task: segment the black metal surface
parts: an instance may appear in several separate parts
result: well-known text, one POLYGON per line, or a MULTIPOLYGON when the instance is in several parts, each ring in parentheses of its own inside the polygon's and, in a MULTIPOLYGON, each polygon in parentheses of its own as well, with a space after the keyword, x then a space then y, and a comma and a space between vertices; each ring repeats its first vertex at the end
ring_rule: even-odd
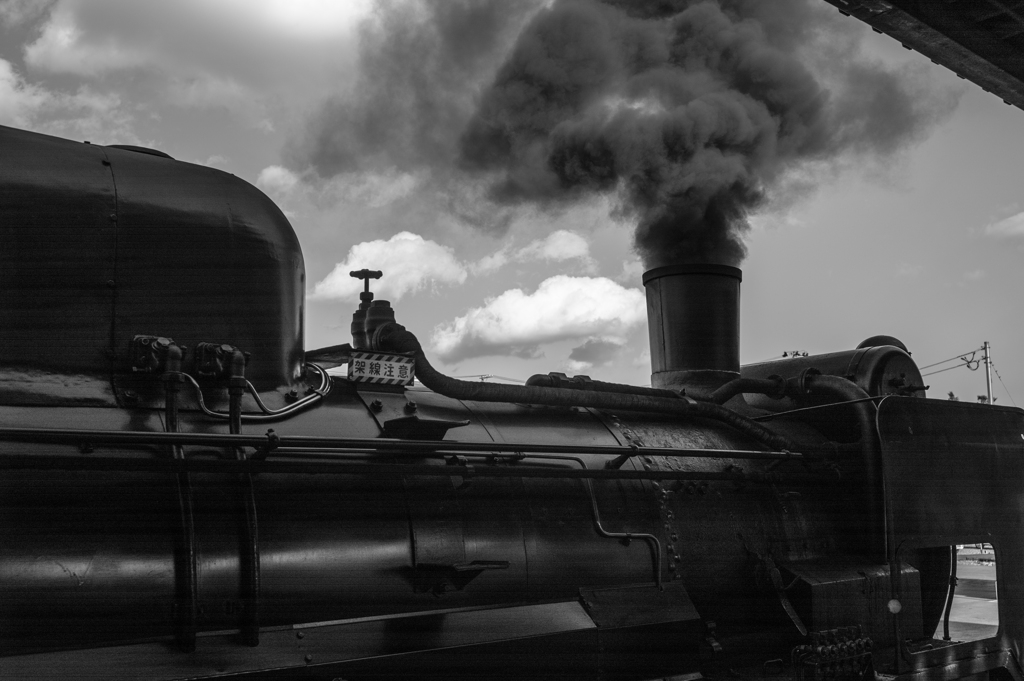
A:
POLYGON ((3 150, 0 177, 0 287, 0 352, 6 372, 0 390, 32 393, 32 386, 49 374, 87 374, 109 377, 111 366, 110 355, 115 342, 112 332, 115 292, 117 204, 112 173, 105 149, 0 126, 0 146, 3 150))
POLYGON ((265 630, 256 656, 251 649, 235 644, 233 632, 201 636, 198 651, 190 656, 167 656, 164 642, 15 657, 0 657, 0 677, 7 679, 58 677, 73 669, 75 678, 110 680, 147 679, 155 681, 186 678, 203 679, 227 675, 254 674, 245 678, 364 678, 425 677, 430 671, 444 678, 567 678, 594 679, 597 672, 596 626, 575 598, 561 602, 488 609, 451 609, 436 607, 430 612, 408 616, 371 618, 265 630), (427 659, 428 653, 439 650, 447 653, 439 659, 427 659), (262 677, 257 674, 266 669, 272 670, 262 677))
POLYGON ((739 371, 739 297, 742 272, 737 268, 720 265, 676 265, 647 271, 643 277, 647 298, 652 370, 652 385, 657 388, 677 388, 686 384, 686 372, 709 371, 735 373, 739 371))
POLYGON ((942 2, 925 0, 825 0, 843 12, 863 21, 879 32, 888 34, 909 48, 917 51, 1018 108, 1024 108, 1024 3, 1019 0, 946 0, 942 2))
POLYGON ((942 679, 967 675, 977 653, 1007 650, 1019 660, 1024 642, 1024 624, 1019 615, 1024 609, 1024 547, 1019 530, 1024 524, 1024 512, 1019 501, 1024 492, 1024 410, 941 401, 888 398, 880 404, 877 415, 881 444, 890 561, 895 561, 915 549, 978 542, 991 543, 997 551, 999 631, 993 640, 951 646, 953 650, 932 651, 910 654, 905 665, 915 670, 948 664, 950 659, 964 658, 960 668, 942 671, 942 679))
MULTIPOLYGON (((135 334, 165 336, 191 348, 200 342, 229 343, 252 353, 250 378, 261 390, 294 383, 301 377, 304 268, 298 241, 280 210, 256 188, 224 172, 129 150, 88 145, 0 126, 3 162, 0 166, 0 279, 0 350, 4 371, 0 373, 0 390, 14 391, 20 400, 57 402, 60 396, 44 392, 44 375, 83 375, 110 380, 112 373, 131 374, 129 343, 135 334)), ((91 399, 109 399, 109 392, 96 383, 91 399)))

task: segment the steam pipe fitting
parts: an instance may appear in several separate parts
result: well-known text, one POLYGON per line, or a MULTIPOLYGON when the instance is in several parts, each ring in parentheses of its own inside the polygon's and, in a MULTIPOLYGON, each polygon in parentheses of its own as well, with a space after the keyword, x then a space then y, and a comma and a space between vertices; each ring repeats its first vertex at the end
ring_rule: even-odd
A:
POLYGON ((414 353, 416 376, 425 386, 438 393, 456 399, 472 401, 521 403, 569 407, 586 407, 612 411, 619 410, 668 414, 687 417, 704 417, 725 423, 769 448, 783 450, 795 449, 790 441, 759 424, 717 404, 680 399, 629 393, 612 393, 589 390, 508 385, 463 381, 449 377, 439 372, 430 365, 417 338, 400 324, 390 323, 378 328, 374 336, 376 350, 414 353))
POLYGON ((790 388, 796 388, 803 394, 816 394, 834 397, 841 402, 855 402, 848 406, 854 410, 860 434, 860 447, 866 482, 864 486, 864 503, 866 507, 868 521, 865 536, 865 549, 871 551, 871 537, 882 537, 884 556, 886 531, 881 498, 882 482, 880 447, 875 422, 876 408, 869 395, 853 382, 842 377, 822 374, 816 369, 808 368, 797 377, 787 382, 790 388))
POLYGON ((724 404, 737 395, 745 393, 753 393, 762 394, 774 400, 783 399, 786 395, 787 383, 785 379, 777 374, 773 374, 764 379, 748 378, 740 378, 730 381, 713 392, 711 396, 711 401, 716 404, 724 404))

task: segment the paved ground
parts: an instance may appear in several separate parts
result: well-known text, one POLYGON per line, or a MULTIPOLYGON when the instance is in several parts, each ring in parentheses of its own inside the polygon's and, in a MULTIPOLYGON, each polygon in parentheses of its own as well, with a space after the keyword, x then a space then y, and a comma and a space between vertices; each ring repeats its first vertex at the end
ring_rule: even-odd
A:
MULTIPOLYGON (((997 630, 998 618, 998 610, 995 589, 995 564, 969 564, 959 563, 957 569, 959 582, 954 600, 950 618, 950 639, 970 641, 993 636, 997 630)), ((943 626, 941 621, 934 637, 939 639, 943 638, 943 626)))

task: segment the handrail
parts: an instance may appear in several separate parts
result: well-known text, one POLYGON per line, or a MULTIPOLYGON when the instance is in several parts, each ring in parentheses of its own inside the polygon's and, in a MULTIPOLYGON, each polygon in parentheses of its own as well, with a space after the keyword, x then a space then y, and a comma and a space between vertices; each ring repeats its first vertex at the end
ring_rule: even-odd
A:
POLYGON ((693 458, 804 461, 816 459, 811 455, 788 451, 733 450, 721 449, 607 445, 574 445, 416 440, 385 438, 359 438, 277 435, 270 431, 264 436, 214 433, 171 433, 152 431, 124 431, 44 428, 0 428, 0 441, 8 441, 79 445, 125 445, 239 447, 250 447, 266 451, 282 448, 329 449, 367 451, 448 452, 504 452, 543 453, 648 456, 680 456, 693 458))
POLYGON ((214 459, 197 457, 178 459, 123 456, 0 454, 0 469, 138 472, 180 472, 235 474, 317 474, 350 475, 383 478, 424 477, 585 479, 679 481, 731 481, 739 484, 746 483, 799 485, 808 484, 816 485, 835 481, 821 475, 784 476, 774 471, 746 471, 731 465, 720 472, 661 470, 587 469, 556 469, 533 466, 507 465, 440 465, 401 463, 353 463, 342 459, 290 460, 249 458, 245 460, 214 459))

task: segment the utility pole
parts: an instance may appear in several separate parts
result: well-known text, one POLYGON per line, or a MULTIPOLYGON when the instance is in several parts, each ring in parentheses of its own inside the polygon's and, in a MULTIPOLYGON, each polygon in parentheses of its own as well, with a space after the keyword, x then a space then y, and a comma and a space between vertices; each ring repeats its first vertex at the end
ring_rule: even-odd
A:
POLYGON ((990 346, 988 341, 983 342, 983 359, 986 369, 986 382, 988 401, 989 406, 993 404, 991 373, 991 369, 990 346))

